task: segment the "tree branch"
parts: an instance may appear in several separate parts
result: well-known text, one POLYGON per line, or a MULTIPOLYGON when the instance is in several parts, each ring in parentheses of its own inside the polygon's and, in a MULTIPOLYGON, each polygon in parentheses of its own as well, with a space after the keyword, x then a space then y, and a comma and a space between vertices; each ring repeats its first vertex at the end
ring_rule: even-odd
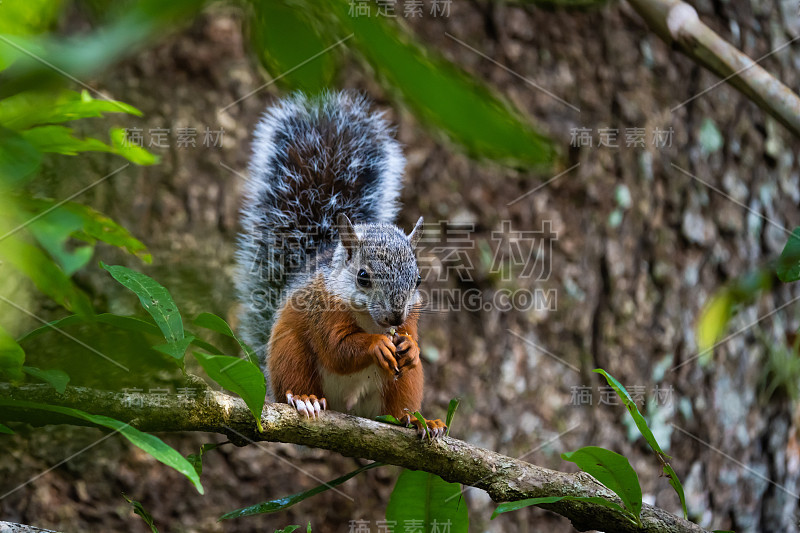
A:
MULTIPOLYGON (((0 383, 0 397, 69 407, 116 418, 147 432, 199 431, 221 433, 240 446, 257 441, 287 442, 336 451, 346 456, 363 458, 436 474, 448 481, 483 489, 497 502, 547 496, 600 496, 621 503, 614 494, 585 473, 570 474, 546 469, 447 437, 435 442, 421 441, 412 430, 331 411, 324 412, 319 420, 305 420, 286 404, 265 404, 262 417, 263 433, 258 432, 251 414, 242 400, 217 391, 210 391, 202 398, 186 401, 174 396, 142 395, 135 397, 126 394, 69 386, 62 396, 46 385, 15 387, 0 383)), ((641 516, 643 524, 641 530, 611 509, 582 502, 570 501, 541 506, 569 518, 578 530, 595 529, 624 532, 704 532, 702 528, 668 512, 645 504, 641 516)), ((83 425, 87 422, 43 412, 15 408, 6 410, 1 421, 17 421, 40 425, 59 423, 83 425)))
MULTIPOLYGON (((687 56, 721 77, 730 84, 785 126, 795 135, 800 137, 800 98, 786 86, 750 58, 724 40, 700 20, 694 8, 681 0, 628 0, 631 5, 661 39, 671 46, 675 46, 687 56)), ((702 94, 701 93, 677 106, 672 112, 702 94)))
POLYGON ((32 526, 21 524, 12 523, 10 522, 0 521, 0 533, 59 533, 52 530, 46 529, 42 529, 32 526))

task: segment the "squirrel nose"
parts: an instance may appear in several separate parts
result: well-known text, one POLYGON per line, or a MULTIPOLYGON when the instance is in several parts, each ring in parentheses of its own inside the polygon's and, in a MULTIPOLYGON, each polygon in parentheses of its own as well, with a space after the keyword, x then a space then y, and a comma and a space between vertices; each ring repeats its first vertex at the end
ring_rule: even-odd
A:
POLYGON ((404 317, 402 312, 395 312, 387 317, 387 322, 392 326, 401 326, 404 321, 404 317))

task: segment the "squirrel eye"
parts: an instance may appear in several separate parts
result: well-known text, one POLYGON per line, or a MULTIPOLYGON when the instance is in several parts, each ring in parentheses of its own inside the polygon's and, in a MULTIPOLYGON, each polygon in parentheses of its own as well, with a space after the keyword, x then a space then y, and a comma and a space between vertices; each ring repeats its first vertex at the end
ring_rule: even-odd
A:
POLYGON ((420 285, 422 281, 421 275, 418 275, 415 284, 415 288, 418 288, 420 285))
POLYGON ((362 269, 357 273, 357 284, 361 287, 367 288, 371 286, 371 282, 369 274, 366 270, 362 269))

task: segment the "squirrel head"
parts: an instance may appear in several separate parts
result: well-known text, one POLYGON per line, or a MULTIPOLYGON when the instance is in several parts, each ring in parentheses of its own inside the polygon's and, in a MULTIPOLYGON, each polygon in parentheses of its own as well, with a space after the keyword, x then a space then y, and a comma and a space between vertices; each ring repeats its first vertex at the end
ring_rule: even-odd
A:
POLYGON ((415 254, 415 248, 422 234, 422 216, 408 236, 399 227, 386 223, 369 223, 353 225, 346 215, 339 214, 337 220, 340 239, 333 256, 333 288, 337 295, 359 312, 367 312, 378 327, 387 329, 403 324, 419 299, 418 289, 421 278, 415 254))

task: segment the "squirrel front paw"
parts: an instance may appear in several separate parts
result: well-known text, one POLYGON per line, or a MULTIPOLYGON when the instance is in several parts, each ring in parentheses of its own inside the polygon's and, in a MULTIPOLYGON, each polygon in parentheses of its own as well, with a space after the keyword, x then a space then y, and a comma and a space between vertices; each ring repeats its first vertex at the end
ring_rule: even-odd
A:
POLYGON ((400 333, 393 336, 392 341, 396 348, 396 357, 400 370, 404 370, 412 368, 418 365, 420 361, 420 350, 418 344, 410 335, 400 333))
POLYGON ((321 411, 327 409, 327 402, 325 398, 318 398, 314 395, 294 395, 290 389, 286 393, 287 403, 291 406, 296 408, 299 414, 304 415, 308 418, 318 418, 321 411))
POLYGON ((395 356, 396 348, 392 341, 387 335, 379 334, 375 334, 370 347, 369 352, 375 360, 377 364, 389 374, 395 374, 399 372, 398 364, 395 356))
POLYGON ((437 439, 445 435, 447 428, 446 424, 439 419, 431 420, 426 420, 425 424, 412 415, 406 413, 399 421, 407 427, 416 427, 417 432, 424 441, 429 433, 431 439, 437 439))

